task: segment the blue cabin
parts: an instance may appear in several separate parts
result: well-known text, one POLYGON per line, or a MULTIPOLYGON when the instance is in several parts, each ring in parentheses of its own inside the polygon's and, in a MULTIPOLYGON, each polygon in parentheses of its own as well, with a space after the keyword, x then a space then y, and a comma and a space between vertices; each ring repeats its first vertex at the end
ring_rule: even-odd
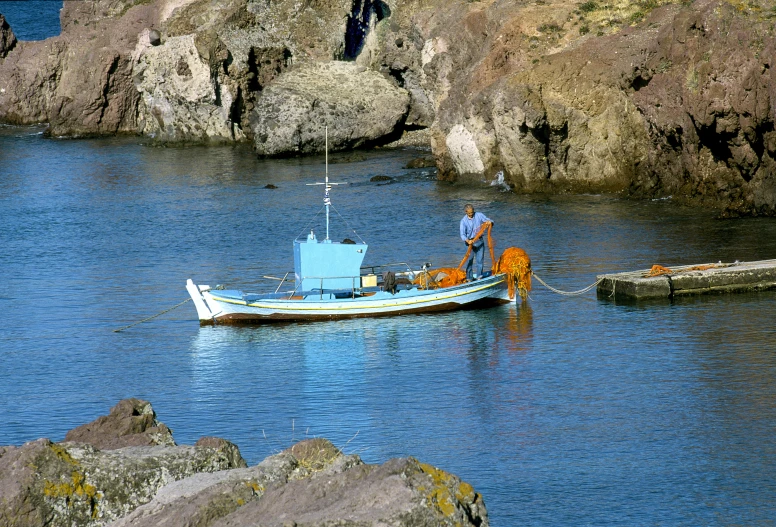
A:
POLYGON ((369 245, 362 243, 349 244, 336 242, 327 239, 318 241, 312 230, 305 240, 294 240, 294 266, 296 291, 341 290, 359 289, 361 285, 360 278, 360 269, 369 245))

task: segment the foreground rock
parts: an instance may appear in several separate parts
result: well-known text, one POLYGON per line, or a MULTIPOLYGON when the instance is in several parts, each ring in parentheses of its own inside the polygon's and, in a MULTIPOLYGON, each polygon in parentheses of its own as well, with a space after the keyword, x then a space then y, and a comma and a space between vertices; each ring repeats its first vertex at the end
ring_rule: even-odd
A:
POLYGON ((246 467, 235 446, 221 438, 203 438, 194 446, 175 446, 146 401, 124 400, 111 410, 111 414, 71 431, 67 437, 99 443, 112 449, 101 450, 86 442, 67 441, 55 444, 44 438, 18 447, 0 447, 0 524, 10 527, 60 525, 129 527, 156 526, 283 526, 287 525, 400 526, 488 526, 487 513, 481 496, 457 477, 411 458, 391 460, 382 465, 366 465, 355 455, 345 455, 325 439, 306 440, 251 467, 246 467), (124 443, 144 443, 148 446, 120 446, 124 443))

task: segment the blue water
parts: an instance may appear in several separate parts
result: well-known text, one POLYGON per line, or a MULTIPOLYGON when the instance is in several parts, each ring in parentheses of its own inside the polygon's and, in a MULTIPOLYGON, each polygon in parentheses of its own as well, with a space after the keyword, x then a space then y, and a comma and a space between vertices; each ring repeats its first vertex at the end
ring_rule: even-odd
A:
MULTIPOLYGON (((118 334, 112 331, 185 301, 184 280, 249 288, 271 285, 260 276, 280 274, 293 266, 291 241, 321 209, 320 187, 305 186, 322 178, 322 158, 260 161, 246 148, 158 148, 134 139, 49 140, 36 128, 0 128, 0 264, 4 318, 0 338, 0 444, 18 444, 41 437, 61 440, 69 429, 102 415, 120 399, 133 396, 149 400, 181 445, 207 434, 233 440, 252 464, 304 437, 322 436, 373 463, 408 454, 462 476, 484 495, 493 525, 771 525, 776 515, 776 362, 776 292, 715 296, 642 304, 617 304, 591 293, 566 299, 536 284, 527 304, 478 311, 330 323, 245 327, 199 327, 192 303, 118 334)), ((770 219, 716 220, 706 211, 681 208, 670 201, 629 201, 616 196, 524 197, 491 185, 453 185, 436 181, 431 171, 402 169, 417 150, 382 151, 332 158, 331 179, 348 183, 332 191, 336 209, 371 247, 365 262, 457 263, 464 250, 456 231, 466 201, 495 219, 496 247, 521 246, 532 256, 536 273, 556 288, 573 291, 594 282, 597 273, 700 262, 765 259, 776 257, 776 222, 770 219), (368 182, 376 174, 396 178, 388 186, 368 182)), ((353 234, 335 213, 332 223, 333 237, 353 234)), ((322 229, 320 214, 312 228, 322 229)))
POLYGON ((0 5, 0 13, 4 16, 18 40, 42 40, 60 34, 60 28, 59 13, 63 5, 63 0, 1 0, 0 5))

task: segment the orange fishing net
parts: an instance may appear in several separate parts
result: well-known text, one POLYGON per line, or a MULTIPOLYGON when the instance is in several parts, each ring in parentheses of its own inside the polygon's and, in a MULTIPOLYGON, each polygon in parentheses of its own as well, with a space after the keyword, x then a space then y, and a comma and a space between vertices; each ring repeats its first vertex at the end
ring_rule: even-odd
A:
MULTIPOLYGON (((473 240, 476 241, 486 233, 488 238, 488 245, 492 262, 492 273, 505 273, 507 277, 509 299, 514 299, 516 289, 524 301, 531 288, 531 260, 524 250, 514 247, 507 248, 497 262, 494 256, 494 247, 491 235, 492 224, 484 224, 473 240)), ((466 275, 462 268, 467 261, 472 251, 471 244, 457 268, 443 268, 426 271, 420 274, 414 279, 413 283, 425 289, 432 289, 443 288, 461 284, 466 281, 466 275)))
POLYGON ((523 300, 525 300, 529 291, 531 290, 531 264, 530 257, 526 254, 524 250, 516 247, 509 247, 503 252, 498 261, 497 268, 497 272, 506 273, 507 277, 508 291, 510 299, 515 298, 515 288, 523 300))
POLYGON ((414 279, 413 283, 427 289, 433 289, 449 287, 463 283, 466 278, 465 273, 459 269, 449 268, 440 268, 425 272, 420 274, 414 279))

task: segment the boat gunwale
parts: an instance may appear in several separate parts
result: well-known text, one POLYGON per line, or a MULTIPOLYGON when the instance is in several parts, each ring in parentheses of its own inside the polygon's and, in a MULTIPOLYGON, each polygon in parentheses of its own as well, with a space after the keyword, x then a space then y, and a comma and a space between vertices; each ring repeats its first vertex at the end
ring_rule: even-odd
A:
POLYGON ((291 311, 297 310, 302 311, 327 310, 352 310, 369 308, 394 307, 447 300, 493 288, 502 284, 506 281, 506 273, 499 273, 476 281, 438 289, 412 289, 415 293, 408 297, 398 299, 394 296, 387 298, 382 296, 375 298, 374 296, 354 298, 343 298, 322 300, 290 299, 267 299, 249 303, 245 301, 241 301, 223 298, 218 296, 211 291, 205 291, 214 301, 230 304, 261 309, 279 309, 291 311), (436 298, 428 298, 435 295, 441 295, 436 298), (379 301, 384 305, 374 305, 379 301))

